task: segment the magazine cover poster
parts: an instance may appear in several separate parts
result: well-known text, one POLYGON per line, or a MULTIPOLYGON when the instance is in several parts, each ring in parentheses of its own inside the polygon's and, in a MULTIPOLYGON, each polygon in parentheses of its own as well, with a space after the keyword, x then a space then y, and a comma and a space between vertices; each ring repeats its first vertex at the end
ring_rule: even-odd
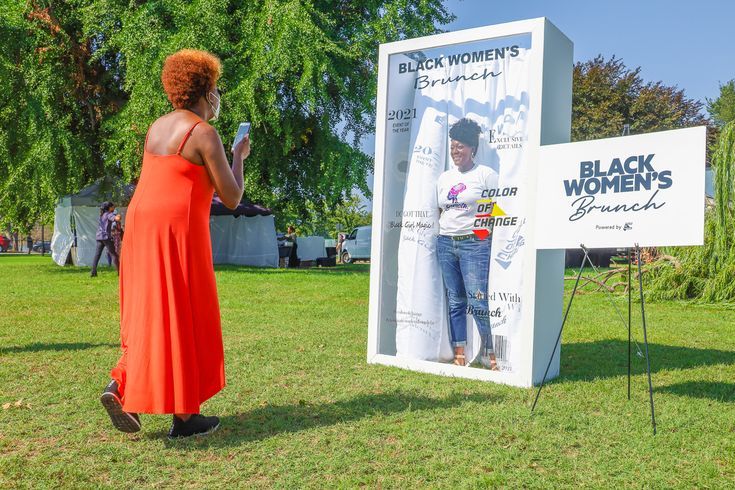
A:
POLYGON ((485 288, 474 287, 467 292, 465 357, 467 366, 482 368, 479 354, 487 345, 477 323, 489 321, 490 340, 501 371, 514 371, 514 346, 521 324, 523 254, 525 226, 523 163, 528 136, 527 129, 528 114, 534 103, 529 99, 531 34, 522 34, 389 55, 385 141, 385 179, 404 192, 386 193, 384 198, 383 249, 383 289, 381 337, 390 336, 396 357, 444 363, 454 363, 453 337, 459 338, 456 296, 451 306, 448 297, 462 289, 456 284, 482 284, 469 276, 481 269, 486 272, 485 288), (467 227, 468 233, 451 239, 451 247, 480 247, 488 255, 485 262, 468 262, 455 278, 440 262, 438 244, 443 233, 457 233, 458 228, 449 229, 441 220, 441 206, 447 222, 453 211, 462 210, 461 226, 467 227), (460 180, 440 192, 443 184, 457 168, 450 149, 461 142, 450 137, 451 128, 463 119, 472 121, 478 132, 471 165, 481 166, 480 179, 460 180), (448 295, 447 284, 453 284, 448 295))

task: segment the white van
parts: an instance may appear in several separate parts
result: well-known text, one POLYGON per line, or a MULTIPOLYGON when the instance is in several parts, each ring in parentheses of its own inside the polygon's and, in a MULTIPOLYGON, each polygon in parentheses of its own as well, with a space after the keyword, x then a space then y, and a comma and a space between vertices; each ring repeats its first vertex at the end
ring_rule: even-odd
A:
POLYGON ((343 263, 348 264, 356 260, 369 260, 371 252, 371 242, 372 226, 362 226, 354 229, 350 234, 345 237, 340 254, 341 259, 343 263))

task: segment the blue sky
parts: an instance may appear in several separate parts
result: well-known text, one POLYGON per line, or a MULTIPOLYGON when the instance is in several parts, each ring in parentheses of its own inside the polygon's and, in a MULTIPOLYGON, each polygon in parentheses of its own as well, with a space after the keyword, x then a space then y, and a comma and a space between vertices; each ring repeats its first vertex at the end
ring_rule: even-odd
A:
POLYGON ((584 61, 601 54, 608 58, 613 55, 623 59, 628 68, 640 66, 644 81, 658 81, 684 89, 687 96, 705 102, 705 98, 715 98, 719 93, 719 84, 735 78, 735 45, 732 35, 735 30, 735 0, 703 0, 697 1, 667 0, 586 0, 517 0, 513 1, 479 0, 448 0, 444 3, 458 19, 443 28, 452 31, 536 17, 546 17, 574 42, 574 61, 584 61))

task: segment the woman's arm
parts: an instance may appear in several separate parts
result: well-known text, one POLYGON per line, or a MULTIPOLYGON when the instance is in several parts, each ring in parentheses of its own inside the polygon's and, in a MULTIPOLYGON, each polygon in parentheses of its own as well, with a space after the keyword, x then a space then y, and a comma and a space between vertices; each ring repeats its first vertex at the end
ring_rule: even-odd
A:
POLYGON ((198 134, 198 148, 218 196, 228 208, 233 209, 237 207, 242 197, 244 189, 243 184, 243 160, 249 156, 250 150, 250 143, 249 136, 245 137, 235 148, 233 154, 233 164, 231 168, 228 163, 222 142, 216 130, 207 123, 198 125, 194 132, 198 134))

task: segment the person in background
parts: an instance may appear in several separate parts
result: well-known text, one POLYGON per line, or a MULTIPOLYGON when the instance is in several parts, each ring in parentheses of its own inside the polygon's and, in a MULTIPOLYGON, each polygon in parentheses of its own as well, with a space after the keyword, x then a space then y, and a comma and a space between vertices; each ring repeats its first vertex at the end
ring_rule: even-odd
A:
POLYGON ((201 415, 201 405, 225 387, 225 371, 220 312, 211 245, 209 217, 214 191, 228 209, 236 209, 243 195, 243 161, 250 153, 250 140, 248 135, 233 148, 231 167, 219 134, 208 122, 218 117, 220 110, 220 92, 216 86, 222 70, 220 59, 206 51, 185 49, 166 57, 161 76, 162 86, 174 109, 151 123, 143 148, 143 162, 138 184, 127 210, 120 276, 120 326, 121 356, 110 374, 111 380, 99 398, 115 428, 126 433, 141 430, 140 413, 173 415, 168 437, 174 439, 211 433, 219 427, 219 417, 201 415))
POLYGON ((285 240, 292 244, 291 247, 291 251, 288 260, 288 267, 293 268, 298 266, 297 247, 297 235, 294 226, 290 225, 287 228, 287 233, 285 236, 285 240))
MULTIPOLYGON (((105 252, 106 257, 108 265, 108 266, 112 267, 112 257, 110 254, 109 250, 106 249, 105 252)), ((114 232, 115 226, 115 222, 113 222, 111 229, 110 236, 112 237, 114 232)), ((113 245, 114 243, 114 238, 113 240, 113 245)), ((119 258, 119 254, 118 252, 118 256, 119 258)))
POLYGON ((480 364, 492 370, 499 370, 492 341, 488 299, 488 281, 490 262, 492 228, 479 235, 475 233, 475 217, 477 210, 477 201, 483 197, 483 191, 492 188, 494 179, 493 171, 487 166, 477 164, 473 161, 479 145, 480 126, 472 119, 462 118, 449 129, 450 153, 454 166, 440 175, 437 184, 437 194, 439 209, 439 234, 437 240, 437 253, 448 300, 450 337, 454 352, 454 365, 466 365, 465 348, 467 341, 466 316, 471 313, 477 324, 481 339, 480 364))
POLYGON ((115 251, 120 258, 121 254, 122 241, 124 232, 123 225, 121 220, 117 220, 112 224, 111 234, 114 246, 115 251))
POLYGON ((28 235, 26 240, 27 244, 27 249, 28 249, 27 253, 31 255, 33 244, 32 236, 28 235))
MULTIPOLYGON (((114 247, 119 259, 120 255, 120 250, 118 245, 115 240, 116 229, 121 225, 122 221, 117 221, 117 220, 112 223, 110 235, 114 245, 114 247)), ((109 250, 105 250, 108 266, 112 266, 112 257, 110 254, 109 250)), ((113 211, 117 215, 119 214, 117 210, 113 211)))
POLYGON ((343 233, 339 233, 338 236, 336 247, 336 255, 339 261, 340 259, 341 261, 341 252, 343 243, 345 240, 345 234, 343 233))
POLYGON ((114 265, 119 274, 119 257, 115 251, 111 235, 111 227, 114 222, 119 222, 121 218, 115 212, 115 204, 106 200, 100 207, 100 213, 98 227, 96 234, 97 246, 92 265, 90 276, 97 277, 97 268, 103 249, 106 248, 108 253, 112 256, 114 265))

